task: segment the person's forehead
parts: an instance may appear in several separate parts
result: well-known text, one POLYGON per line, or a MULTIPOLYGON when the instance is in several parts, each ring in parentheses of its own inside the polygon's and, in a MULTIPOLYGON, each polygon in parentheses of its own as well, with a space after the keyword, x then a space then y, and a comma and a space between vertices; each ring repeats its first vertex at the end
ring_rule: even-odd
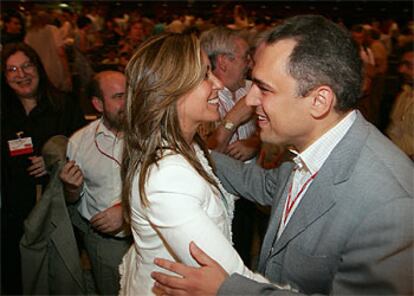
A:
POLYGON ((113 72, 115 73, 109 73, 102 76, 100 80, 101 88, 104 93, 104 95, 107 95, 113 92, 114 90, 125 89, 126 80, 125 76, 121 73, 113 72))
POLYGON ((244 39, 240 37, 236 37, 235 40, 235 47, 236 51, 244 52, 248 50, 249 48, 248 44, 244 39))
POLYGON ((256 66, 267 67, 269 66, 269 63, 273 64, 285 64, 293 50, 296 44, 296 41, 289 39, 285 39, 276 42, 272 44, 265 44, 259 47, 257 52, 255 55, 255 60, 256 66))
POLYGON ((18 51, 13 54, 9 56, 6 62, 7 65, 14 65, 14 64, 23 62, 30 61, 29 57, 23 52, 22 51, 18 51))
POLYGON ((279 83, 290 76, 286 70, 287 64, 289 60, 289 57, 296 43, 294 40, 282 40, 272 44, 268 44, 264 43, 259 46, 255 55, 255 62, 252 73, 253 79, 262 83, 266 84, 272 88, 276 90, 278 83, 279 83))

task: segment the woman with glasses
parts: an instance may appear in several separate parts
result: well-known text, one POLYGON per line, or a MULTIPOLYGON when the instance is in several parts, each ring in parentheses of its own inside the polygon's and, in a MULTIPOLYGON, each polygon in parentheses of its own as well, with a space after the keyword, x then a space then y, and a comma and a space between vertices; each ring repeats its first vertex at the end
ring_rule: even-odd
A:
POLYGON ((126 72, 127 80, 126 124, 123 160, 121 174, 123 182, 123 204, 125 208, 126 218, 130 223, 134 240, 134 244, 125 256, 121 268, 121 295, 149 295, 158 293, 150 273, 157 269, 153 262, 156 256, 197 266, 189 251, 190 241, 194 242, 223 265, 228 273, 237 272, 260 281, 266 281, 263 277, 248 270, 232 246, 231 237, 231 225, 234 207, 233 196, 226 192, 215 175, 208 151, 197 131, 201 123, 219 120, 218 105, 218 90, 224 86, 212 72, 208 56, 201 50, 199 41, 194 35, 169 33, 155 36, 145 41, 137 50, 127 66, 126 72))
POLYGON ((1 128, 2 141, 1 176, 1 199, 2 212, 1 231, 2 235, 1 244, 2 293, 7 294, 21 294, 21 284, 19 242, 23 232, 23 222, 30 212, 47 183, 48 178, 41 152, 43 144, 51 137, 58 134, 68 136, 74 131, 83 125, 84 121, 80 109, 72 98, 56 89, 49 80, 39 57, 33 49, 24 43, 10 43, 5 46, 2 51, 1 128))

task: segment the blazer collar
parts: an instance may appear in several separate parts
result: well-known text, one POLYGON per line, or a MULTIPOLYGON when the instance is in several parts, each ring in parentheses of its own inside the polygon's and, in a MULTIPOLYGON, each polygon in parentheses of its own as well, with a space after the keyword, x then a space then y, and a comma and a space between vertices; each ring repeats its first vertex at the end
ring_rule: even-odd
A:
MULTIPOLYGON (((369 124, 358 111, 356 120, 345 136, 334 149, 331 154, 321 168, 317 176, 308 189, 302 201, 298 206, 286 228, 277 241, 273 250, 272 254, 279 252, 291 240, 307 228, 311 224, 325 214, 335 203, 336 198, 335 194, 334 185, 347 181, 351 176, 362 149, 365 144, 369 131, 369 124)), ((277 212, 280 213, 285 203, 281 202, 278 206, 277 212)), ((272 235, 273 239, 276 237, 277 229, 272 235)))
POLYGON ((338 184, 349 179, 353 172, 355 166, 368 137, 371 124, 367 122, 359 111, 357 111, 357 118, 346 135, 338 144, 334 149, 321 169, 330 170, 333 184, 338 184))

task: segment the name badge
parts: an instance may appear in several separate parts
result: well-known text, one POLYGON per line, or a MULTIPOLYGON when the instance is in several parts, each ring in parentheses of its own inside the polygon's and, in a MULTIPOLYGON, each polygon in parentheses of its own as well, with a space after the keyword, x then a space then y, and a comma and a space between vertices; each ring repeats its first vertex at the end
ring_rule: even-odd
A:
POLYGON ((29 154, 33 153, 33 147, 32 138, 30 137, 23 137, 25 138, 20 138, 13 140, 9 140, 8 143, 9 148, 10 156, 15 156, 29 154))

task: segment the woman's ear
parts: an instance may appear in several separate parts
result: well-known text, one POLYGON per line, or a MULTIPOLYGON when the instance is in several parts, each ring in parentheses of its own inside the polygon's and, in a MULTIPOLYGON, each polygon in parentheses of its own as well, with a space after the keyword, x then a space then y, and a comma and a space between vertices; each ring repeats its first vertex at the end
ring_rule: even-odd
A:
POLYGON ((93 106, 99 113, 103 113, 104 110, 103 105, 103 101, 97 97, 95 96, 93 96, 91 101, 93 106))
POLYGON ((331 110, 334 106, 336 99, 336 97, 332 89, 328 86, 322 85, 312 91, 311 96, 310 94, 311 100, 311 115, 315 118, 321 118, 327 115, 331 110))

